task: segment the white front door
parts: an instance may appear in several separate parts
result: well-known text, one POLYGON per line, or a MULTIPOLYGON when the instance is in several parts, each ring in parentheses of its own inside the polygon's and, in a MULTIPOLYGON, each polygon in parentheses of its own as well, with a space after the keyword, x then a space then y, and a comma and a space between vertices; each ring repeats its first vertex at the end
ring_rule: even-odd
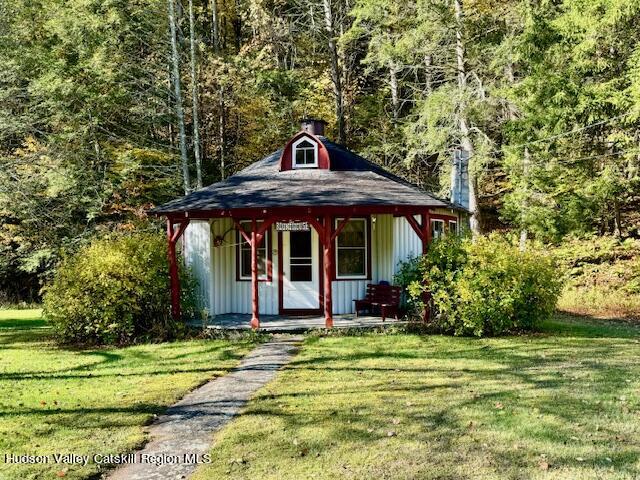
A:
POLYGON ((283 258, 283 277, 282 281, 283 295, 283 309, 319 309, 319 239, 314 229, 309 231, 300 231, 282 232, 283 258))

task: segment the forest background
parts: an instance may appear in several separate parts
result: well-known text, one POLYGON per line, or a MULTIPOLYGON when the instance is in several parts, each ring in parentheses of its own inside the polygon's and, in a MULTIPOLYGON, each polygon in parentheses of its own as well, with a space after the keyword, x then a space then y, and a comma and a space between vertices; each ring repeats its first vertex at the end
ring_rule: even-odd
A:
POLYGON ((426 189, 448 197, 450 169, 455 150, 469 151, 474 231, 508 230, 521 237, 571 248, 571 239, 607 239, 608 251, 619 251, 624 239, 640 237, 640 3, 636 0, 404 0, 0 0, 0 302, 35 301, 64 252, 72 252, 104 232, 160 229, 159 221, 147 218, 147 208, 226 177, 280 147, 299 127, 299 118, 311 116, 328 120, 327 136, 426 189))

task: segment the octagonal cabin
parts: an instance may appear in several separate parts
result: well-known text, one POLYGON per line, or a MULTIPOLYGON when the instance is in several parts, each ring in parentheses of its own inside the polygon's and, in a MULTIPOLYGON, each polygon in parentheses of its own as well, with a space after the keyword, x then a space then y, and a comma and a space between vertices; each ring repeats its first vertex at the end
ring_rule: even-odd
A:
POLYGON ((260 314, 279 315, 323 315, 327 327, 333 326, 333 315, 354 313, 354 301, 365 296, 368 285, 390 285, 400 262, 423 253, 433 238, 456 232, 466 219, 467 210, 461 204, 438 198, 325 137, 323 120, 305 119, 299 132, 287 141, 281 148, 226 179, 155 208, 152 212, 167 217, 172 290, 172 311, 176 318, 180 316, 179 285, 175 252, 177 242, 184 231, 184 257, 198 279, 201 307, 216 316, 224 314, 251 314, 251 327, 260 327, 260 314))

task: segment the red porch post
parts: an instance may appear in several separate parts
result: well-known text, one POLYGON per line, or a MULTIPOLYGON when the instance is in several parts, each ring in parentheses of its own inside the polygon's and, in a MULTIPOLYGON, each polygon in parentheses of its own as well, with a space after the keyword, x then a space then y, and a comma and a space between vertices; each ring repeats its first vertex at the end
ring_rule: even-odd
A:
POLYGON ((332 307, 332 290, 333 256, 332 220, 331 216, 325 214, 324 221, 324 227, 322 232, 323 240, 323 255, 324 277, 324 306, 325 324, 326 328, 333 328, 332 307))
POLYGON ((268 229, 272 226, 276 219, 273 215, 263 221, 261 226, 258 229, 256 217, 252 219, 252 227, 250 235, 246 233, 236 218, 232 218, 233 222, 243 238, 251 246, 251 267, 252 289, 252 318, 250 323, 252 328, 257 329, 260 327, 259 314, 259 306, 258 257, 258 248, 262 241, 268 229))
POLYGON ((258 271, 258 247, 257 224, 255 217, 252 221, 251 242, 251 261, 252 295, 252 313, 251 326, 254 330, 260 328, 259 311, 259 294, 258 271))
POLYGON ((176 254, 176 245, 177 241, 184 232, 189 222, 188 219, 181 220, 178 230, 174 230, 173 220, 167 218, 167 229, 168 251, 169 270, 171 297, 172 313, 172 318, 177 321, 181 318, 180 295, 180 284, 177 259, 176 254))
POLYGON ((427 254, 428 246, 431 242, 430 212, 427 209, 422 215, 422 232, 423 230, 422 240, 423 254, 427 254))

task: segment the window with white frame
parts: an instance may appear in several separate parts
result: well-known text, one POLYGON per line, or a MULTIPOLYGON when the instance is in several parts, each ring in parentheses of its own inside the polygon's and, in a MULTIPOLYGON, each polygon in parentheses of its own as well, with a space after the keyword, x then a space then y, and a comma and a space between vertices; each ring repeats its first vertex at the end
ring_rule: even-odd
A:
POLYGON ((458 233, 458 228, 457 221, 451 220, 449 220, 448 225, 449 233, 453 235, 457 235, 458 233))
MULTIPOLYGON (((336 253, 336 278, 341 279, 347 278, 351 279, 360 278, 367 278, 368 246, 368 237, 367 220, 363 218, 361 219, 352 219, 348 221, 336 239, 335 251, 336 253)), ((336 227, 341 223, 341 219, 336 219, 336 227)))
MULTIPOLYGON (((251 246, 244 238, 240 232, 237 232, 237 253, 238 279, 243 280, 251 280, 251 246)), ((268 280, 268 275, 269 250, 268 248, 270 241, 270 232, 267 231, 258 249, 257 255, 258 259, 258 280, 268 280)), ((249 220, 239 222, 244 231, 251 234, 252 222, 249 220)), ((259 228, 263 221, 257 221, 257 227, 259 228)))
POLYGON ((314 168, 318 166, 318 146, 316 142, 307 137, 302 137, 292 145, 293 168, 314 168))
POLYGON ((431 237, 434 241, 435 240, 444 236, 445 230, 445 225, 444 220, 435 219, 431 219, 431 237))

